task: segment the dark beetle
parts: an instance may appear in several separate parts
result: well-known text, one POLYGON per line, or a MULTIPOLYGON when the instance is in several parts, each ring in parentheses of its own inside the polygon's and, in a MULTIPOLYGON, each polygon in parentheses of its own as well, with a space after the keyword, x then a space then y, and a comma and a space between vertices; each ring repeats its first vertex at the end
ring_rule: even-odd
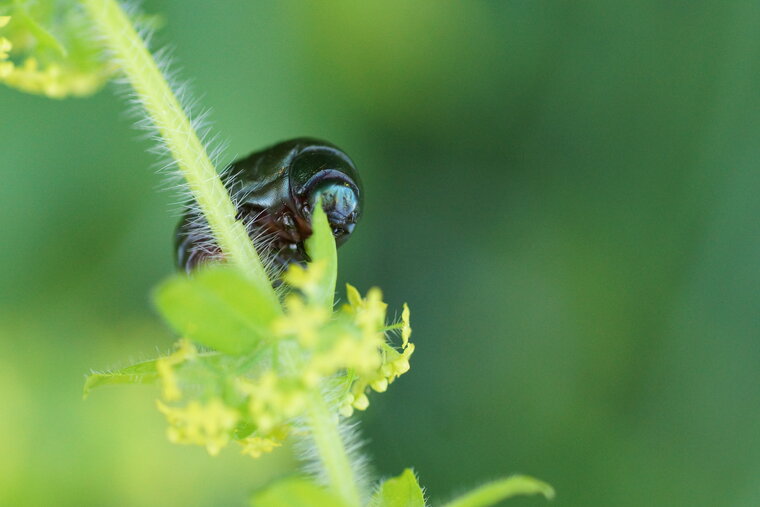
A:
MULTIPOLYGON (((311 235, 311 214, 316 201, 320 197, 338 246, 345 242, 351 234, 362 211, 363 190, 354 164, 344 152, 328 142, 306 137, 283 142, 235 161, 225 173, 226 186, 238 206, 238 218, 247 225, 249 235, 255 241, 260 252, 277 267, 284 267, 293 262, 302 263, 309 260, 302 242, 311 235)), ((219 249, 214 244, 197 211, 188 211, 177 226, 175 238, 178 268, 189 271, 205 260, 219 256, 219 249)))

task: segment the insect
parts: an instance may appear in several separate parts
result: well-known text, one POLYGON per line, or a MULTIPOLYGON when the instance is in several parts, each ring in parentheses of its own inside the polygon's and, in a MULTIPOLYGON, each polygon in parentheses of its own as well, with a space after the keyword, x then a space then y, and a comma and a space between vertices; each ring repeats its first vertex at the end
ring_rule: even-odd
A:
MULTIPOLYGON (((245 223, 250 237, 256 244, 258 250, 273 267, 282 269, 291 263, 303 263, 309 260, 304 247, 304 240, 312 234, 311 217, 316 201, 320 198, 338 247, 350 237, 362 212, 363 189, 354 163, 343 151, 330 143, 312 138, 298 138, 280 143, 235 161, 224 174, 225 185, 237 204, 237 218, 245 223)), ((221 254, 198 211, 191 209, 182 218, 175 232, 176 257, 178 268, 190 272, 198 265, 211 259, 219 258, 221 254)))

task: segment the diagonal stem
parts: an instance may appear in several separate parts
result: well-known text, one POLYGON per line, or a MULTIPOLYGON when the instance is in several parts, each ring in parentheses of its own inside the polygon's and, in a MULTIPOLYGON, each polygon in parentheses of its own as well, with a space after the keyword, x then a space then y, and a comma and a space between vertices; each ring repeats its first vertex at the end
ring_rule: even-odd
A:
MULTIPOLYGON (((235 219, 236 210, 205 149, 193 128, 191 123, 141 38, 116 0, 80 0, 83 6, 126 76, 173 157, 207 220, 216 239, 223 252, 243 269, 259 288, 278 309, 281 305, 244 226, 235 219)), ((314 393, 309 402, 307 420, 330 486, 350 506, 358 506, 361 502, 354 471, 334 413, 320 393, 314 393)))
POLYGON ((323 396, 316 393, 308 400, 307 420, 311 434, 328 482, 330 486, 344 501, 347 506, 361 506, 361 501, 354 470, 338 426, 336 413, 330 410, 323 396))
POLYGON ((226 255, 241 267, 273 305, 279 306, 279 301, 258 255, 242 223, 235 219, 236 210, 226 189, 191 123, 146 46, 117 0, 81 0, 82 5, 127 78, 170 152, 209 224, 218 245, 226 255))

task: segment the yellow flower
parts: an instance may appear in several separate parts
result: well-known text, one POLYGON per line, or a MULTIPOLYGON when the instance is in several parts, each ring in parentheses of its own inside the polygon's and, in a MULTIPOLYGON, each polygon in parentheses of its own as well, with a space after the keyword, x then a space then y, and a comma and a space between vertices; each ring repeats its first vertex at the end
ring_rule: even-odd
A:
POLYGON ((349 284, 346 284, 347 297, 348 301, 348 307, 354 310, 361 305, 362 301, 361 295, 357 289, 353 286, 349 284))
MULTIPOLYGON (((394 361, 391 363, 392 370, 394 375, 393 380, 399 376, 409 371, 410 367, 409 359, 410 359, 415 349, 415 345, 412 343, 407 343, 407 345, 404 349, 402 354, 394 361)), ((388 382, 393 382, 390 378, 388 382)))
POLYGON ((254 381, 242 379, 238 379, 237 386, 239 391, 248 396, 248 414, 260 432, 267 433, 272 431, 275 427, 300 414, 303 410, 308 392, 307 388, 297 379, 285 377, 270 370, 266 372, 254 381))
POLYGON ((296 336, 301 344, 307 348, 314 347, 317 342, 319 328, 329 320, 329 313, 327 309, 317 305, 307 305, 303 299, 296 295, 290 295, 285 302, 287 313, 283 316, 277 319, 274 324, 275 332, 279 334, 296 336))
POLYGON ((353 414, 354 410, 353 406, 354 398, 353 394, 349 393, 342 400, 338 410, 340 414, 344 417, 349 417, 353 414))
POLYGON ((387 304, 382 301, 382 293, 380 289, 376 287, 371 288, 368 292, 366 298, 362 298, 357 289, 349 284, 346 285, 348 304, 343 306, 342 311, 350 315, 354 315, 354 322, 362 328, 365 332, 372 333, 381 332, 385 324, 385 320, 387 308, 387 304))
POLYGON ((231 432, 239 421, 239 414, 228 407, 219 399, 215 398, 208 403, 203 405, 197 401, 192 401, 184 407, 169 407, 157 399, 157 407, 165 416, 170 426, 167 431, 168 438, 172 443, 201 445, 206 447, 209 454, 216 455, 229 442, 231 432))
POLYGON ((359 410, 366 410, 367 407, 368 409, 369 404, 369 400, 365 394, 360 394, 354 401, 352 405, 353 405, 353 407, 359 410))
POLYGON ((406 348, 410 338, 412 330, 410 326, 410 311, 408 305, 404 302, 402 313, 402 327, 401 331, 402 341, 402 347, 406 348))
POLYGON ((408 343, 401 353, 386 344, 385 351, 385 359, 383 367, 381 369, 383 375, 390 384, 401 375, 409 371, 410 367, 409 361, 415 349, 415 345, 412 343, 408 343))
POLYGON ((283 276, 283 280, 289 285, 300 290, 310 299, 318 295, 321 290, 320 283, 325 274, 327 267, 327 263, 324 259, 310 263, 305 268, 298 264, 291 264, 283 276))
POLYGON ((276 448, 281 446, 283 442, 288 435, 288 428, 285 426, 281 426, 274 429, 268 433, 263 435, 258 432, 254 435, 238 440, 243 447, 241 453, 248 455, 254 458, 258 458, 263 454, 271 452, 276 448))
POLYGON ((90 95, 102 87, 105 81, 104 77, 99 75, 81 72, 61 66, 55 63, 50 63, 43 67, 39 65, 38 60, 33 57, 27 57, 22 65, 16 67, 10 62, 5 62, 0 73, 4 82, 8 85, 28 93, 45 95, 51 98, 63 98, 69 95, 80 96, 90 95))
POLYGON ((374 381, 370 383, 370 387, 374 390, 379 393, 382 393, 386 391, 388 387, 388 382, 386 378, 381 378, 379 379, 374 381))
POLYGON ((327 347, 312 354, 304 366, 304 382, 311 387, 317 385, 320 379, 327 378, 342 370, 349 369, 360 375, 372 374, 382 365, 382 357, 378 348, 382 343, 376 334, 358 336, 349 334, 341 334, 327 347))
POLYGON ((409 306, 404 304, 400 323, 385 328, 385 321, 387 306, 382 300, 382 294, 379 289, 372 288, 364 299, 352 285, 347 285, 347 304, 343 305, 340 313, 350 316, 351 320, 360 330, 359 336, 350 336, 348 341, 339 341, 330 352, 332 359, 351 371, 356 376, 350 382, 348 391, 339 403, 339 413, 348 418, 355 410, 365 410, 370 403, 366 394, 369 389, 379 392, 385 392, 389 384, 410 369, 409 360, 414 351, 414 345, 408 341, 411 335, 409 306), (387 330, 400 330, 402 341, 400 352, 386 341, 385 334, 387 330))
POLYGON ((173 353, 167 356, 160 358, 156 361, 156 369, 160 378, 162 387, 162 397, 167 401, 175 401, 181 398, 182 394, 174 367, 184 362, 197 356, 197 350, 189 340, 181 339, 175 345, 177 350, 173 353))
POLYGON ((254 458, 258 458, 262 455, 273 451, 276 447, 280 447, 282 444, 276 440, 260 437, 249 437, 239 441, 243 446, 241 453, 250 456, 254 458))
POLYGON ((264 454, 271 452, 276 448, 281 446, 283 441, 287 438, 289 431, 288 426, 279 426, 270 431, 269 433, 263 434, 257 431, 254 435, 249 436, 238 441, 243 447, 241 453, 257 458, 264 454))

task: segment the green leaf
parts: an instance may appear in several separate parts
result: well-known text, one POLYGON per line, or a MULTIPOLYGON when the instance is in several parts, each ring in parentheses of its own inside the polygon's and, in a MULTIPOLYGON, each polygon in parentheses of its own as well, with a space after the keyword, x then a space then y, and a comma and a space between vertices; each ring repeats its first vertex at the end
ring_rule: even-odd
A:
POLYGON ((397 477, 389 479, 383 482, 378 490, 373 497, 370 503, 370 507, 424 507, 425 503, 423 491, 419 485, 414 473, 411 469, 406 469, 402 474, 397 477))
POLYGON ((285 506, 292 507, 306 506, 311 507, 346 507, 345 503, 338 496, 308 479, 299 477, 292 477, 278 481, 254 494, 250 503, 251 507, 281 507, 285 506))
POLYGON ((550 485, 528 476, 516 475, 510 477, 493 481, 485 484, 453 500, 445 505, 445 507, 484 507, 493 505, 503 500, 520 495, 528 495, 541 494, 548 499, 553 499, 555 495, 554 489, 550 485))
POLYGON ((22 5, 18 3, 14 4, 13 17, 17 23, 25 23, 26 27, 35 38, 40 46, 46 46, 51 48, 63 57, 67 57, 67 52, 59 40, 28 13, 27 9, 22 5))
POLYGON ((269 330, 272 320, 280 314, 280 308, 272 303, 267 294, 262 294, 245 275, 232 265, 217 265, 198 270, 192 276, 176 275, 163 282, 156 290, 154 296, 155 304, 168 323, 179 333, 185 337, 219 351, 231 354, 241 354, 252 350, 263 341, 269 340, 269 330))
POLYGON ((108 372, 96 372, 87 376, 83 390, 83 395, 86 399, 92 389, 107 385, 130 384, 150 384, 154 382, 159 378, 156 369, 156 360, 141 362, 124 368, 108 372))
POLYGON ((320 290, 314 299, 315 303, 325 306, 332 310, 337 278, 337 256, 335 240, 328 220, 319 200, 315 206, 312 218, 313 233, 305 242, 307 252, 312 262, 325 262, 326 270, 319 284, 320 290))

